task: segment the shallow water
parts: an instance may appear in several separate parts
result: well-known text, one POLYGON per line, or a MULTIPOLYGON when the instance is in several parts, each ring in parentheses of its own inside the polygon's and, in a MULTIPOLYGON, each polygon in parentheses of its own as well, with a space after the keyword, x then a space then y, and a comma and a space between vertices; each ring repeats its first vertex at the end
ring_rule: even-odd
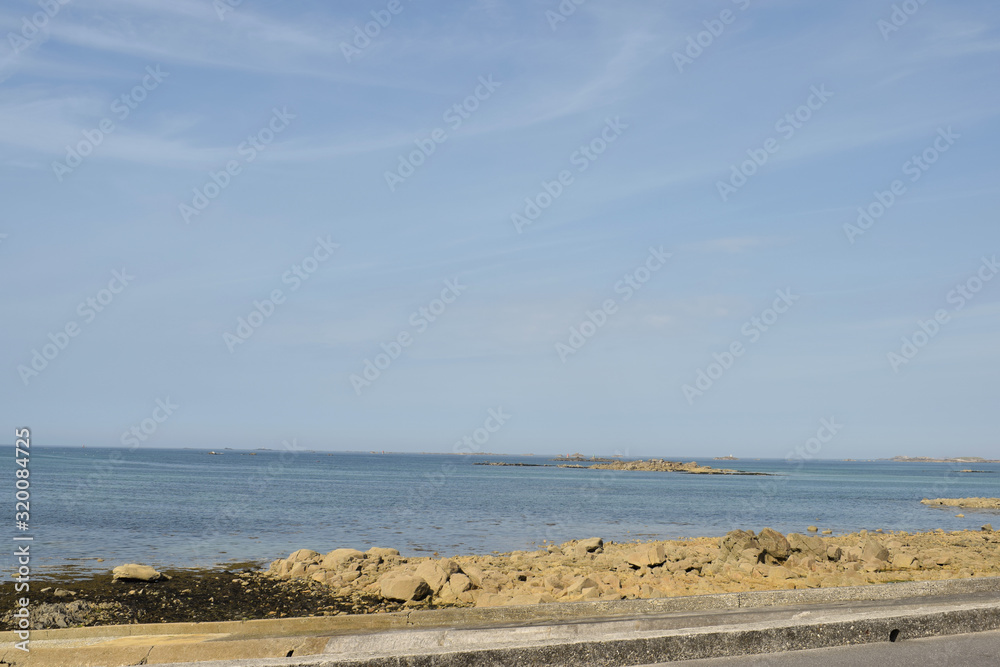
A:
POLYGON ((723 534, 736 527, 758 529, 768 525, 783 532, 802 531, 811 524, 841 532, 880 528, 901 530, 976 529, 985 522, 1000 522, 1000 513, 926 507, 919 502, 922 497, 1000 496, 1000 464, 977 464, 756 460, 723 461, 697 460, 705 465, 771 473, 775 476, 714 476, 536 467, 475 466, 474 461, 552 463, 545 457, 517 457, 391 454, 226 451, 219 457, 202 450, 49 448, 31 450, 32 567, 105 569, 129 561, 176 567, 207 566, 226 561, 268 561, 301 547, 327 551, 340 547, 392 546, 406 555, 477 553, 532 548, 543 542, 595 536, 617 541, 723 534), (957 473, 966 468, 993 471, 987 474, 957 473))

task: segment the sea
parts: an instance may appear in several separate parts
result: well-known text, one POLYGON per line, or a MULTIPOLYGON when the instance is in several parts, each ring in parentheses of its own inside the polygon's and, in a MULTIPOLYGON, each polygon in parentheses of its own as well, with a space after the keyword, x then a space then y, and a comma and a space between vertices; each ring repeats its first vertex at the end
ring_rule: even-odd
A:
MULTIPOLYGON (((737 528, 759 530, 767 526, 783 532, 805 532, 810 525, 840 533, 876 529, 913 531, 975 529, 991 521, 1000 529, 1000 513, 929 507, 919 503, 923 497, 1000 496, 1000 464, 760 459, 723 460, 691 459, 715 467, 733 468, 767 475, 733 476, 556 468, 556 461, 544 456, 459 455, 226 450, 211 455, 206 449, 123 449, 38 447, 31 449, 29 530, 14 535, 31 536, 31 562, 34 573, 102 572, 127 561, 167 568, 196 568, 245 563, 264 564, 303 547, 325 553, 336 548, 394 547, 404 555, 453 555, 537 549, 545 544, 595 536, 618 542, 720 535, 737 528), (487 461, 530 464, 523 466, 474 465, 487 461)), ((12 555, 7 570, 17 569, 12 555)))

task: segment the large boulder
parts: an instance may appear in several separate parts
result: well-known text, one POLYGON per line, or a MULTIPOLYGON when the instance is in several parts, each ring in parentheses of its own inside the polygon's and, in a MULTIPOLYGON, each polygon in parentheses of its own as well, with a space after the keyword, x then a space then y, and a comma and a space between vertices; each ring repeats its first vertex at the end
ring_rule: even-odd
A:
POLYGON ((339 568, 349 561, 365 559, 365 553, 355 549, 341 548, 330 552, 323 557, 321 565, 324 569, 334 570, 339 568))
POLYGON ((889 550, 879 541, 870 537, 866 537, 863 541, 860 546, 862 550, 862 561, 889 561, 889 550))
POLYGON ((823 560, 827 559, 827 547, 821 538, 814 536, 807 536, 797 533, 788 533, 787 538, 791 551, 798 552, 811 557, 823 560))
POLYGON ((467 563, 462 566, 463 573, 468 576, 475 588, 482 588, 484 577, 486 576, 483 570, 479 566, 467 563))
POLYGON ((788 558, 791 553, 791 548, 787 539, 780 533, 770 528, 764 528, 757 537, 757 541, 761 549, 767 554, 777 560, 784 560, 788 558))
POLYGON ((164 576, 159 572, 149 566, 131 563, 118 566, 113 569, 113 581, 125 580, 126 581, 136 581, 153 582, 158 581, 164 576))
POLYGON ((762 551, 756 536, 752 531, 737 530, 733 530, 720 539, 720 550, 719 559, 724 561, 727 560, 739 560, 748 556, 747 550, 754 550, 753 559, 758 558, 762 551))
POLYGON ((644 547, 632 552, 625 557, 626 562, 636 568, 644 567, 652 567, 662 565, 666 559, 664 548, 662 544, 657 544, 644 547))
POLYGON ((578 546, 588 553, 598 552, 598 551, 602 550, 604 542, 602 538, 593 537, 579 541, 578 546))
POLYGON ((454 560, 449 558, 445 558, 438 561, 439 566, 450 576, 457 574, 462 572, 461 566, 454 560))
POLYGON ((308 549, 299 549, 288 556, 288 561, 293 563, 298 562, 304 562, 309 563, 318 562, 322 556, 318 552, 308 549))
POLYGON ((383 578, 380 582, 381 596, 387 599, 398 601, 418 601, 423 599, 432 592, 424 578, 416 576, 402 575, 397 575, 383 578))
POLYGON ((390 557, 397 557, 401 554, 397 549, 380 547, 372 547, 365 553, 370 557, 379 557, 383 558, 390 557))
POLYGON ((457 595, 473 588, 472 580, 464 574, 458 573, 450 575, 448 586, 454 595, 457 595))
POLYGON ((438 562, 428 560, 420 564, 415 570, 414 575, 423 579, 428 584, 431 591, 436 594, 440 592, 449 579, 450 573, 443 568, 438 562))

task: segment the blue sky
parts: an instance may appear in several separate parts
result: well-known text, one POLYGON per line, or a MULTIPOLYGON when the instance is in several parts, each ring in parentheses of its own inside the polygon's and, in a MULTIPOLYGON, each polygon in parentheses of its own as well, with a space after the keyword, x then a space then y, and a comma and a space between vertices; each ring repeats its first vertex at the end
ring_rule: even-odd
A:
POLYGON ((8 427, 31 426, 37 443, 116 446, 135 428, 144 447, 278 447, 285 439, 313 449, 451 452, 468 435, 486 452, 579 452, 689 458, 722 455, 783 457, 821 434, 810 455, 827 458, 915 455, 995 455, 1000 285, 991 261, 1000 248, 997 185, 999 8, 991 2, 896 4, 864 1, 584 2, 566 17, 552 1, 350 3, 183 0, 57 0, 4 3, 0 16, 0 143, 3 413, 8 427), (859 206, 876 214, 859 226, 859 206), (841 425, 831 438, 821 419, 841 425))

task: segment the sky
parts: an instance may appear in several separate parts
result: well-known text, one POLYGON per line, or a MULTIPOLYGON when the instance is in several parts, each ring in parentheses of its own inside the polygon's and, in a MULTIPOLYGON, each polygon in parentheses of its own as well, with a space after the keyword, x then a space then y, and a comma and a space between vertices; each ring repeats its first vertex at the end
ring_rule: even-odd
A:
POLYGON ((713 456, 851 458, 977 455, 996 459, 1000 306, 998 203, 1000 9, 995 2, 716 0, 709 2, 524 0, 327 2, 243 0, 15 0, 0 7, 0 314, 0 404, 7 433, 26 425, 41 446, 255 447, 397 451, 612 454, 683 459, 713 456))

